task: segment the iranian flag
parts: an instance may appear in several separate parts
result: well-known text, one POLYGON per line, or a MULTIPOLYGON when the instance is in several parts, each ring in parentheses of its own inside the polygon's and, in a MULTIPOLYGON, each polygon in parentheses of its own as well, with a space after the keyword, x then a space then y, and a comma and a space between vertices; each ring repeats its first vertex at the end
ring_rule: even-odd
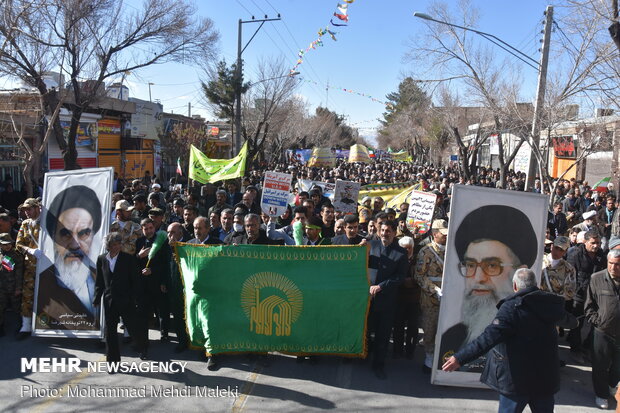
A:
POLYGON ((4 256, 1 261, 1 266, 8 271, 13 271, 15 266, 15 263, 13 259, 9 256, 4 256))
POLYGON ((177 160, 177 164, 176 173, 182 176, 182 170, 180 160, 180 156, 177 160))
POLYGON ((594 184, 592 188, 594 191, 601 192, 607 192, 608 188, 607 188, 610 181, 610 177, 605 177, 594 184))

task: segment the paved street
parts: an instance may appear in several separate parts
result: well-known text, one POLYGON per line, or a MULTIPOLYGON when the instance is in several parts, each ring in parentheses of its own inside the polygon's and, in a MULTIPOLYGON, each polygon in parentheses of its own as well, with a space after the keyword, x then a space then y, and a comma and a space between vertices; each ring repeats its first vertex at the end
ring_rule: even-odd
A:
MULTIPOLYGON (((87 362, 104 360, 103 351, 94 340, 33 338, 18 343, 10 334, 0 340, 0 405, 3 411, 53 412, 82 411, 158 411, 257 412, 329 410, 348 411, 375 411, 379 409, 408 412, 414 411, 437 412, 455 411, 470 412, 494 412, 497 408, 497 394, 488 390, 431 386, 428 378, 421 371, 421 348, 418 347, 416 360, 389 360, 387 367, 388 380, 376 380, 365 360, 354 360, 348 363, 334 357, 321 357, 318 364, 298 363, 294 357, 279 355, 270 355, 266 357, 226 356, 219 371, 209 372, 197 351, 190 351, 177 355, 172 352, 173 343, 160 343, 158 332, 151 331, 151 361, 187 361, 186 373, 128 373, 111 375, 100 372, 88 373, 85 369, 87 362), (20 373, 20 357, 78 357, 84 368, 83 373, 20 373), (110 388, 145 389, 146 397, 117 398, 111 397, 77 397, 75 391, 93 391, 110 388), (189 385, 192 393, 187 397, 158 394, 161 388, 187 389, 189 385), (220 397, 196 396, 195 386, 220 389, 220 397), (56 397, 32 397, 32 392, 38 389, 58 389, 56 397)), ((594 408, 589 368, 569 365, 563 369, 563 389, 557 396, 557 412, 590 412, 601 411, 594 408)), ((128 345, 122 345, 123 361, 140 361, 128 345)), ((566 356, 567 350, 562 348, 562 355, 566 356)))

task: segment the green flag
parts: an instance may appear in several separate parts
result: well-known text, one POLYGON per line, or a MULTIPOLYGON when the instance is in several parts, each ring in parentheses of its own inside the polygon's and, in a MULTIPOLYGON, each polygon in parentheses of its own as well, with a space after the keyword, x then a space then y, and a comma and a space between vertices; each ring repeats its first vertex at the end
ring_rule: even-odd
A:
POLYGON ((263 352, 276 351, 294 354, 331 354, 361 356, 366 354, 366 319, 369 306, 369 285, 366 271, 367 255, 365 246, 304 247, 249 245, 225 246, 211 246, 191 244, 176 244, 176 253, 185 287, 186 322, 192 345, 205 348, 208 354, 244 352, 263 352))
POLYGON ((197 181, 203 184, 212 183, 223 180, 231 179, 240 177, 244 175, 247 153, 247 140, 238 155, 231 159, 211 159, 191 144, 190 150, 189 171, 189 178, 197 181))

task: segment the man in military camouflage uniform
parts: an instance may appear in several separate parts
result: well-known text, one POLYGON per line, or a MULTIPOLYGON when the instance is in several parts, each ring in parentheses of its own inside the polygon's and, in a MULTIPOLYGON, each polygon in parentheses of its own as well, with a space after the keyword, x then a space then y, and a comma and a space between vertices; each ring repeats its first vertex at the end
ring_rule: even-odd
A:
POLYGON ((116 214, 116 220, 111 225, 110 232, 117 232, 122 236, 121 251, 134 256, 136 252, 136 245, 135 247, 136 240, 143 235, 140 224, 134 222, 131 218, 133 207, 125 200, 120 200, 115 204, 116 214))
POLYGON ((572 303, 576 288, 576 271, 574 267, 563 258, 567 250, 570 246, 570 240, 564 236, 559 236, 553 242, 553 246, 550 254, 545 255, 543 259, 543 267, 540 285, 540 290, 551 292, 564 297, 568 305, 572 307, 572 303))
POLYGON ((21 308, 22 324, 17 337, 20 340, 27 338, 31 334, 32 328, 32 319, 34 296, 34 290, 37 259, 43 254, 38 246, 40 227, 40 203, 34 198, 30 198, 25 200, 20 207, 24 212, 27 218, 22 223, 17 236, 16 245, 16 250, 24 255, 24 269, 22 291, 22 304, 21 308))
POLYGON ((5 335, 4 324, 4 313, 7 308, 17 311, 21 303, 21 293, 23 278, 23 258, 20 253, 16 252, 13 248, 14 241, 9 233, 1 233, 0 236, 0 327, 0 336, 5 335))
POLYGON ((439 307, 441 292, 446 240, 448 231, 446 220, 435 220, 432 224, 431 235, 432 241, 421 249, 418 255, 415 273, 415 279, 421 288, 420 305, 422 313, 422 327, 424 331, 424 338, 425 358, 423 369, 424 373, 430 373, 432 367, 439 312, 439 307))

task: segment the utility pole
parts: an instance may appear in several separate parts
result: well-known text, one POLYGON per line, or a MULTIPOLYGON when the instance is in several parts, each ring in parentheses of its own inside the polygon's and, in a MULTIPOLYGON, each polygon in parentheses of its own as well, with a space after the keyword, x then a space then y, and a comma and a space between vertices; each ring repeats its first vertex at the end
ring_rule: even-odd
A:
POLYGON ((149 102, 152 102, 151 89, 151 85, 154 85, 154 83, 148 82, 149 96, 149 102))
POLYGON ((539 148, 540 142, 540 119, 543 111, 547 74, 550 46, 551 28, 553 20, 553 6, 547 6, 545 13, 546 18, 543 39, 536 97, 531 133, 532 137, 530 159, 525 190, 528 191, 532 188, 536 174, 539 170, 538 162, 535 153, 540 154, 539 148))
POLYGON ((238 154, 242 147, 241 138, 241 90, 243 82, 242 54, 264 24, 266 21, 276 21, 281 20, 279 13, 276 18, 269 18, 266 14, 264 19, 255 19, 253 15, 251 20, 245 21, 241 19, 238 20, 238 46, 236 66, 236 82, 235 99, 236 103, 235 116, 235 145, 234 152, 238 154), (249 40, 246 45, 242 47, 242 25, 248 23, 257 23, 257 21, 261 23, 249 40))
POLYGON ((191 117, 191 102, 188 102, 188 117, 191 117))

